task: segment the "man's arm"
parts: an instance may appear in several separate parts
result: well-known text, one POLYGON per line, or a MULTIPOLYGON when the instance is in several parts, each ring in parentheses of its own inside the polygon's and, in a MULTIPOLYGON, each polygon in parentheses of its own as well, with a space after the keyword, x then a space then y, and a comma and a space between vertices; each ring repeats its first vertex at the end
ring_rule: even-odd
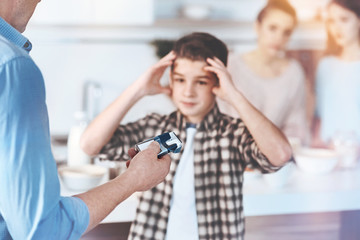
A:
POLYGON ((90 124, 82 135, 80 144, 82 148, 87 154, 92 155, 98 154, 104 145, 110 140, 122 119, 134 104, 143 97, 147 95, 153 95, 161 93, 170 94, 170 89, 161 86, 159 82, 166 68, 172 64, 176 56, 171 52, 156 64, 150 68, 143 74, 131 85, 111 104, 100 114, 96 117, 92 123, 90 124))
POLYGON ((134 192, 148 189, 163 180, 169 170, 170 160, 168 156, 158 160, 157 155, 160 150, 156 143, 147 150, 143 151, 133 159, 129 169, 115 180, 86 193, 81 194, 76 197, 61 197, 56 165, 51 151, 47 111, 45 102, 44 87, 41 74, 30 58, 17 58, 0 68, 0 79, 10 79, 2 81, 0 85, 4 91, 0 92, 0 136, 0 186, 0 214, 6 223, 6 229, 14 239, 78 239, 85 230, 93 228, 99 222, 118 204, 134 192))
POLYGON ((261 151, 274 166, 281 166, 291 159, 292 153, 291 147, 283 133, 269 120, 250 103, 234 86, 230 75, 223 63, 218 58, 207 60, 210 66, 205 67, 206 70, 215 73, 219 80, 219 85, 212 90, 216 95, 230 104, 236 109, 255 141, 261 151))
POLYGON ((76 196, 84 201, 89 210, 90 218, 89 224, 86 232, 90 230, 97 225, 120 203, 126 199, 132 194, 137 191, 144 191, 153 187, 164 180, 169 171, 171 161, 169 156, 166 155, 160 159, 156 159, 160 149, 158 142, 153 142, 148 148, 142 151, 135 156, 133 152, 129 154, 134 156, 126 172, 109 182, 85 193, 80 194, 76 196))

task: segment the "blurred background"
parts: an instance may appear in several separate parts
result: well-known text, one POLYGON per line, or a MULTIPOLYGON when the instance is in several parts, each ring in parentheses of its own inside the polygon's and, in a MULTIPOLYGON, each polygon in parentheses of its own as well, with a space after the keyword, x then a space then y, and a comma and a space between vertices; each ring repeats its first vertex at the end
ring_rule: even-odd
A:
MULTIPOLYGON (((58 136, 65 136, 74 122, 74 112, 87 108, 90 119, 104 108, 147 68, 156 62, 158 48, 166 48, 166 40, 175 40, 185 34, 195 31, 205 31, 215 35, 227 43, 230 50, 234 52, 247 52, 256 46, 256 35, 254 29, 254 22, 259 10, 266 4, 265 0, 144 0, 127 1, 123 0, 52 0, 40 3, 27 29, 24 34, 31 40, 34 46, 31 54, 44 74, 46 85, 51 134, 58 136)), ((289 43, 289 54, 300 60, 306 72, 311 88, 313 81, 313 74, 319 54, 325 45, 326 34, 322 21, 322 10, 328 0, 291 0, 297 11, 300 22, 289 43)), ((134 120, 148 112, 156 112, 167 113, 173 110, 172 104, 163 96, 156 96, 141 100, 127 115, 123 122, 134 120)))

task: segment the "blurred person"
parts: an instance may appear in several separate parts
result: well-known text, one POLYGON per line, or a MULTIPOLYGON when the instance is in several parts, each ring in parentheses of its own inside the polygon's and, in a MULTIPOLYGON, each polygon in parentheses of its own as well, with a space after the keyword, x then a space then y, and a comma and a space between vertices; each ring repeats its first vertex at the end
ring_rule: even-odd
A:
POLYGON ((168 240, 199 239, 215 240, 220 239, 244 239, 244 221, 242 192, 244 168, 249 165, 263 172, 273 172, 278 170, 292 158, 291 148, 285 136, 277 127, 247 101, 245 97, 234 87, 231 77, 226 68, 228 52, 226 45, 220 40, 208 33, 192 33, 177 40, 172 51, 151 67, 132 84, 90 124, 83 134, 81 144, 84 151, 91 155, 98 154, 102 159, 121 160, 129 147, 142 140, 167 131, 174 131, 184 142, 184 147, 180 154, 173 156, 170 172, 163 183, 141 195, 135 220, 130 229, 129 239, 143 240, 148 239, 168 240), (166 115, 152 113, 136 121, 126 124, 119 124, 125 115, 134 104, 145 96, 162 93, 169 94, 177 108, 173 113, 166 115), (242 113, 243 119, 229 117, 219 112, 215 96, 219 97, 236 108, 237 112, 242 113), (160 80, 165 70, 170 66, 170 89, 160 85, 160 80))
MULTIPOLYGON (((297 24, 297 18, 295 10, 286 0, 270 0, 264 8, 259 12, 255 25, 258 38, 257 43, 257 47, 253 50, 244 54, 231 54, 229 58, 228 69, 233 78, 234 84, 239 91, 261 112, 278 127, 284 132, 287 137, 296 139, 303 144, 307 144, 309 139, 309 121, 307 120, 305 79, 305 75, 301 66, 296 60, 285 57, 286 46, 297 24)), ((234 108, 220 99, 219 98, 218 103, 221 111, 234 117, 240 117, 234 108)))
POLYGON ((60 186, 56 164, 51 151, 48 117, 45 96, 45 90, 44 81, 40 70, 29 55, 32 45, 22 34, 37 5, 40 0, 1 0, 0 5, 0 239, 8 240, 13 239, 79 239, 83 233, 93 228, 120 203, 136 191, 144 191, 161 182, 169 171, 170 161, 169 155, 158 161, 157 154, 160 149, 157 143, 152 144, 149 148, 135 156, 134 150, 129 150, 130 157, 134 157, 131 165, 127 171, 110 182, 84 193, 71 197, 60 197, 60 186))
POLYGON ((343 137, 355 138, 354 140, 359 142, 360 134, 360 34, 360 1, 356 0, 332 0, 327 6, 326 24, 328 36, 327 48, 325 52, 325 56, 318 64, 316 76, 316 106, 314 130, 313 143, 314 146, 327 147, 332 146, 334 138, 343 137), (339 136, 344 134, 348 136, 339 136))
MULTIPOLYGON (((327 46, 325 53, 325 57, 319 62, 316 77, 316 106, 314 126, 314 133, 312 145, 316 147, 326 147, 335 148, 340 153, 339 164, 340 167, 350 168, 358 166, 358 155, 360 132, 360 21, 360 2, 357 0, 331 0, 326 8, 327 46), (357 154, 352 155, 353 148, 351 146, 354 142, 357 149, 357 154)), ((341 227, 339 233, 339 239, 360 239, 360 231, 357 224, 360 220, 360 215, 358 211, 344 211, 340 213, 341 227)))

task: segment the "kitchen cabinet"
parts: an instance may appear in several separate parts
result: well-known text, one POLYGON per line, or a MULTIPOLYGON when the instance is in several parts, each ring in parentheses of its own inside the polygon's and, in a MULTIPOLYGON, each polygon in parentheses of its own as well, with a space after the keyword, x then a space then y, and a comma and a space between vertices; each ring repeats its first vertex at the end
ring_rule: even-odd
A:
POLYGON ((148 25, 153 23, 154 17, 153 0, 133 0, 129 1, 125 0, 75 0, 77 1, 69 0, 53 0, 39 3, 35 13, 31 21, 33 24, 59 26, 60 25, 83 25, 87 26, 104 25, 148 25))
MULTIPOLYGON (((208 9, 210 12, 207 19, 216 20, 227 20, 251 22, 255 20, 259 12, 266 4, 268 0, 221 0, 223 1, 215 0, 175 0, 171 1, 167 0, 154 0, 155 8, 155 15, 157 19, 163 18, 161 19, 187 18, 183 14, 184 7, 195 6, 208 9)), ((322 10, 330 0, 319 0, 315 1, 311 0, 289 0, 289 1, 297 11, 297 15, 300 21, 307 21, 319 18, 322 16, 322 10)))

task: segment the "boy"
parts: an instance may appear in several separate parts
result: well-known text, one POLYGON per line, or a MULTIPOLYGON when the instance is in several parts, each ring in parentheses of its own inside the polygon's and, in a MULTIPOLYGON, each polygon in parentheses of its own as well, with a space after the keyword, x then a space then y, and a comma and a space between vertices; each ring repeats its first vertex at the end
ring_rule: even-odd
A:
POLYGON ((193 33, 178 40, 175 44, 173 51, 148 70, 92 122, 82 137, 82 147, 87 153, 92 155, 100 153, 100 157, 115 160, 124 159, 126 150, 142 140, 173 130, 185 144, 180 154, 172 154, 172 163, 169 174, 164 182, 141 195, 136 218, 131 228, 129 239, 242 239, 244 234, 244 218, 242 210, 242 192, 243 172, 247 164, 264 172, 276 171, 291 158, 291 148, 281 131, 277 128, 249 103, 234 86, 225 66, 228 52, 225 44, 213 36, 205 33, 193 33), (118 126, 121 120, 134 103, 144 96, 160 93, 165 93, 170 95, 178 110, 168 115, 151 114, 135 122, 118 126), (215 102, 215 96, 220 97, 235 107, 243 118, 235 119, 220 113, 215 102), (167 66, 171 66, 170 88, 163 87, 158 83, 167 66))

